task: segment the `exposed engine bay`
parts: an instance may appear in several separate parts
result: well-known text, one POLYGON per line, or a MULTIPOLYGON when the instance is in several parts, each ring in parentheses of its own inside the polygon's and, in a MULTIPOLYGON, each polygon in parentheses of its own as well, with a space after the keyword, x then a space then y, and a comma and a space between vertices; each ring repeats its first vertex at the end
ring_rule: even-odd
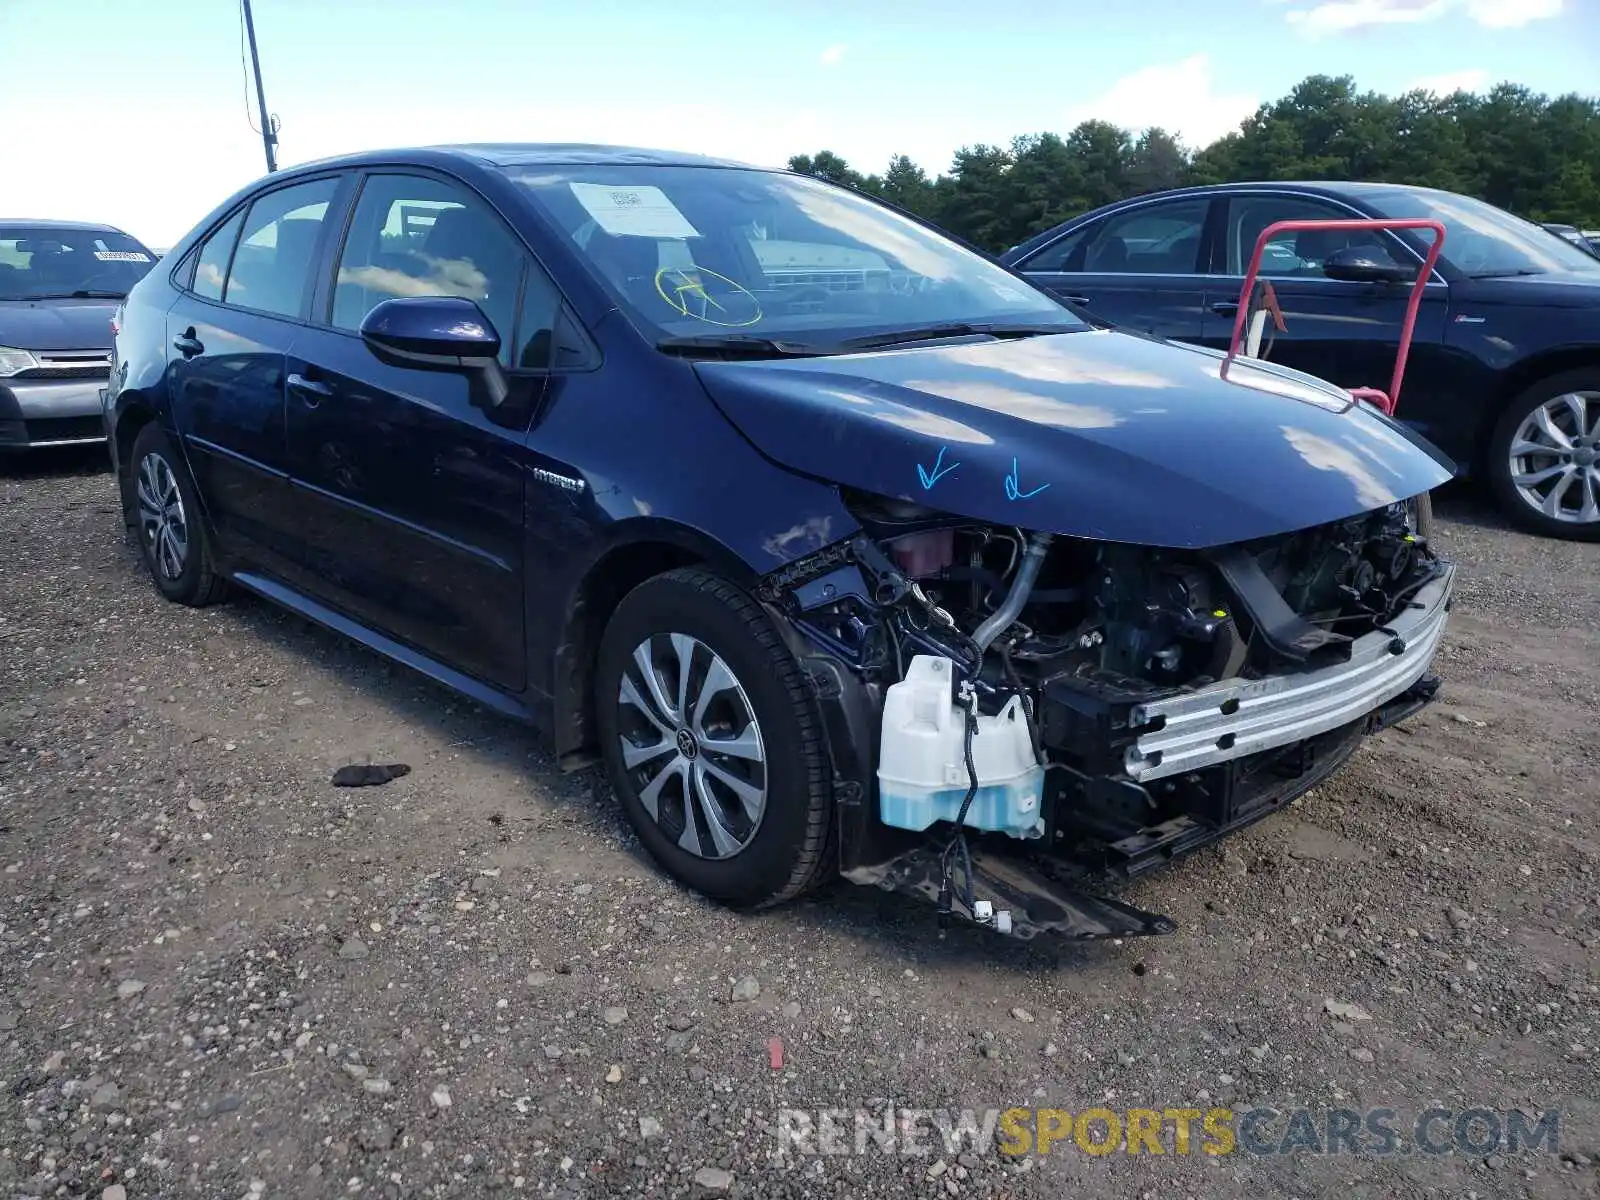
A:
MULTIPOLYGON (((1002 930, 1011 923, 1003 888, 980 898, 973 861, 1011 852, 1128 877, 1216 839, 1295 798, 1342 764, 1365 733, 1408 715, 1431 699, 1438 682, 1426 673, 1445 622, 1454 571, 1417 528, 1413 505, 1400 503, 1299 532, 1202 551, 1180 551, 1073 539, 960 519, 907 502, 857 494, 849 500, 863 532, 766 578, 762 592, 805 638, 867 685, 877 705, 876 802, 863 799, 857 863, 843 862, 847 878, 921 892, 1002 930)), ((1165 931, 1160 917, 1139 928, 1123 905, 1084 897, 1118 911, 1061 930, 1087 936, 1165 931)))

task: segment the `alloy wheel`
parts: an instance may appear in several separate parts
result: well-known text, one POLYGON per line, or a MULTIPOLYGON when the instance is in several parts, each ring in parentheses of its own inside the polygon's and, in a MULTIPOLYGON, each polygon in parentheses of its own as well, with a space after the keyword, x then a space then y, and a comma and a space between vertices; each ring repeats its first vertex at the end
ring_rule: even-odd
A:
POLYGON ((162 577, 175 582, 182 576, 189 554, 189 533, 182 495, 172 467, 160 453, 150 452, 140 462, 136 486, 140 535, 151 556, 151 560, 162 577))
POLYGON ((635 648, 617 690, 622 761, 645 811, 680 848, 703 859, 727 859, 745 849, 759 828, 767 803, 767 765, 761 732, 745 690, 727 664, 704 643, 684 633, 655 634, 635 648))
POLYGON ((1510 480, 1525 503, 1548 518, 1565 523, 1586 524, 1600 521, 1600 392, 1568 392, 1545 401, 1526 416, 1513 437, 1509 449, 1510 480))

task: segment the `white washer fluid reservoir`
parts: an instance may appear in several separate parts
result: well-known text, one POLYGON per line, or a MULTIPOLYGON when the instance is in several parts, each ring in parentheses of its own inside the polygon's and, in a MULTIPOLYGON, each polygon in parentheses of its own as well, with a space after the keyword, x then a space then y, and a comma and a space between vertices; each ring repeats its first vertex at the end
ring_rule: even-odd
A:
MULTIPOLYGON (((920 655, 913 657, 904 679, 886 690, 878 771, 880 816, 888 826, 922 831, 938 820, 955 822, 970 782, 965 761, 965 711, 954 703, 954 663, 941 656, 920 655)), ((972 750, 979 786, 964 823, 967 827, 1025 838, 1040 838, 1044 834, 1041 806, 1044 771, 1034 756, 1021 698, 1014 696, 996 716, 978 715, 972 750)))

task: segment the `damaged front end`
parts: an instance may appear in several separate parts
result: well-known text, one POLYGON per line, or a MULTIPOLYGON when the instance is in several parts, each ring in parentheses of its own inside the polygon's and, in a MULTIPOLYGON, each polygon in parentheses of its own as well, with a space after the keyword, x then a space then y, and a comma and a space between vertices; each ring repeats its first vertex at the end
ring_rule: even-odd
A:
POLYGON ((846 494, 862 532, 763 578, 760 598, 782 616, 823 709, 833 761, 842 874, 850 880, 917 895, 1015 936, 1113 937, 1171 932, 1171 920, 1091 893, 1107 872, 1123 880, 1217 839, 1283 806, 1338 769, 1366 734, 1403 718, 1430 701, 1439 684, 1428 672, 1448 616, 1454 570, 1416 529, 1410 503, 1397 503, 1330 524, 1207 550, 1156 549, 1000 527, 869 494, 846 494))

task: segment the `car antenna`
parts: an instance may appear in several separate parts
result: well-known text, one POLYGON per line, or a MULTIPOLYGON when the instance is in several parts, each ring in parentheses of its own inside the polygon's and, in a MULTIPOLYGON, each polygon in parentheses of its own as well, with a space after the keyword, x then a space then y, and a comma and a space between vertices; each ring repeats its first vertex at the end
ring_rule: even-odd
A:
POLYGON ((248 40, 255 88, 261 123, 260 129, 265 152, 268 174, 276 172, 275 149, 278 124, 276 118, 269 116, 265 100, 252 14, 251 0, 241 0, 243 19, 248 40))

